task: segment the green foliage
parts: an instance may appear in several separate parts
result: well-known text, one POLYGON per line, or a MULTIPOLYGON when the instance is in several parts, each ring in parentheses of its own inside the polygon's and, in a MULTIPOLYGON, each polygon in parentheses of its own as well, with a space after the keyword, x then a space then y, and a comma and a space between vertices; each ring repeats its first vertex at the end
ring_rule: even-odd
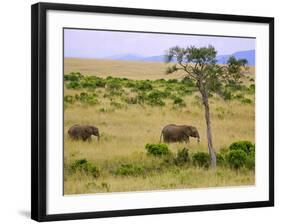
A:
POLYGON ((186 164, 190 162, 189 154, 189 150, 186 148, 181 149, 183 150, 178 150, 177 154, 174 160, 174 161, 177 166, 181 166, 186 164))
POLYGON ((71 89, 76 89, 80 88, 80 85, 78 81, 70 81, 66 82, 66 88, 71 89))
POLYGON ((247 60, 245 59, 237 59, 233 56, 230 56, 227 62, 227 72, 229 81, 233 82, 234 83, 238 83, 242 77, 243 73, 242 72, 242 68, 247 64, 247 60))
POLYGON ((192 155, 192 161, 195 166, 197 166, 207 168, 210 166, 210 157, 208 153, 202 152, 197 152, 192 155))
POLYGON ((250 155, 255 153, 255 146, 249 141, 238 141, 233 143, 229 146, 229 150, 232 151, 241 150, 245 152, 247 154, 245 155, 250 155))
POLYGON ((65 95, 64 98, 64 102, 69 104, 73 104, 75 102, 75 98, 73 96, 69 95, 65 95))
POLYGON ((140 165, 132 164, 122 164, 120 167, 119 166, 115 172, 115 175, 128 176, 136 176, 143 175, 145 171, 144 167, 140 165))
POLYGON ((167 80, 167 83, 171 84, 172 83, 178 83, 178 80, 176 79, 171 79, 167 80))
POLYGON ((80 94, 76 94, 75 97, 76 100, 80 102, 85 104, 94 105, 98 103, 97 96, 95 93, 91 93, 81 92, 80 94))
POLYGON ((149 155, 160 156, 167 155, 171 153, 167 145, 165 144, 149 144, 149 143, 145 145, 146 150, 149 155))
POLYGON ((64 76, 64 81, 76 81, 76 82, 80 81, 80 80, 82 77, 81 73, 77 72, 73 72, 67 75, 66 73, 64 76))
POLYGON ((255 84, 251 84, 249 87, 249 93, 250 93, 254 94, 255 92, 255 84))
POLYGON ((252 104, 252 100, 247 98, 245 98, 241 100, 241 103, 246 104, 252 104))
POLYGON ((221 153, 217 153, 216 155, 217 165, 220 166, 226 166, 227 164, 226 157, 225 159, 225 154, 221 153))
POLYGON ((229 152, 228 157, 228 161, 229 165, 233 168, 238 169, 244 166, 245 166, 247 159, 247 155, 244 150, 239 149, 237 150, 233 150, 229 152))
POLYGON ((186 105, 183 99, 179 97, 174 96, 173 99, 173 104, 177 106, 182 107, 186 106, 186 105))
POLYGON ((184 84, 184 86, 191 87, 196 87, 196 85, 194 81, 189 77, 185 76, 187 77, 184 77, 181 81, 182 84, 184 84))
POLYGON ((116 92, 122 89, 122 84, 120 80, 115 78, 111 78, 113 79, 109 79, 106 84, 106 88, 109 90, 107 91, 116 92))
POLYGON ((238 169, 242 167, 245 167, 249 169, 254 169, 255 167, 255 145, 253 144, 249 141, 238 141, 233 143, 229 146, 229 150, 230 150, 227 156, 230 166, 236 168, 234 169, 238 169))
POLYGON ((241 93, 237 94, 232 98, 237 99, 244 99, 244 95, 241 93))
POLYGON ((81 79, 80 84, 82 88, 88 88, 92 89, 99 88, 104 88, 106 84, 106 81, 103 79, 99 77, 93 76, 85 76, 81 79))
POLYGON ((85 159, 78 159, 80 160, 75 160, 74 163, 71 164, 71 168, 73 171, 77 171, 84 172, 87 174, 94 176, 96 178, 100 176, 100 172, 99 168, 92 163, 91 163, 85 159))
POLYGON ((208 47, 200 47, 190 46, 183 48, 177 46, 170 48, 167 52, 166 58, 166 62, 172 62, 176 61, 176 63, 169 67, 167 69, 166 73, 169 74, 181 70, 185 71, 186 78, 181 81, 190 87, 193 86, 199 90, 206 98, 206 92, 208 97, 213 92, 217 93, 221 96, 226 100, 232 99, 231 93, 233 89, 237 90, 241 88, 241 77, 245 74, 243 69, 247 62, 245 59, 237 59, 232 56, 228 59, 226 66, 222 66, 217 64, 216 56, 217 52, 213 46, 209 45, 208 47))
POLYGON ((255 153, 253 150, 252 153, 251 152, 248 156, 247 154, 246 162, 245 164, 246 168, 250 169, 254 169, 255 167, 255 153))
POLYGON ((232 95, 231 91, 227 90, 225 90, 222 94, 224 100, 231 100, 232 99, 232 95))
POLYGON ((148 94, 145 100, 147 103, 148 104, 152 106, 164 106, 165 104, 165 103, 162 99, 162 98, 166 98, 167 97, 166 93, 158 90, 154 90, 148 94))
POLYGON ((195 89, 188 86, 186 86, 182 84, 181 84, 176 87, 175 88, 179 95, 183 96, 188 95, 192 95, 192 94, 194 90, 195 89))
POLYGON ((139 80, 141 81, 136 81, 135 88, 136 90, 145 91, 149 91, 153 89, 153 87, 151 83, 151 81, 147 80, 139 80))

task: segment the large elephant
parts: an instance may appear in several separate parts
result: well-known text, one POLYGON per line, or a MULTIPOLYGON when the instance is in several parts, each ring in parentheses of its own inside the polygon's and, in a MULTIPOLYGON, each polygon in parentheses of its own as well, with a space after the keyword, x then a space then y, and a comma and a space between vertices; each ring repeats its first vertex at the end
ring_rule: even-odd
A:
POLYGON ((192 137, 197 138, 197 142, 199 143, 200 142, 200 138, 199 133, 196 127, 185 125, 181 125, 169 124, 163 128, 160 137, 160 143, 163 134, 163 138, 164 142, 168 143, 173 142, 189 142, 189 137, 192 137))
POLYGON ((89 125, 78 125, 76 124, 69 128, 68 133, 71 139, 75 140, 79 140, 81 139, 84 141, 88 140, 89 142, 91 139, 91 135, 97 136, 98 141, 100 137, 99 133, 99 129, 97 127, 89 125))

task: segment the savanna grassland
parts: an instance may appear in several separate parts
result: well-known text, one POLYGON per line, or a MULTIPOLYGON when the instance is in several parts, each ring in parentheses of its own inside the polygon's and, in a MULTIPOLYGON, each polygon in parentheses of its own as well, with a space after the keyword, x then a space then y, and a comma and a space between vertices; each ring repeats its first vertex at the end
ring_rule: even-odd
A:
POLYGON ((66 58, 64 63, 64 190, 64 194, 76 194, 106 192, 137 191, 163 189, 203 188, 208 187, 251 185, 255 184, 255 177, 254 166, 249 167, 245 166, 234 167, 228 165, 229 155, 229 146, 234 142, 245 140, 254 144, 255 138, 255 119, 254 68, 250 68, 243 79, 243 84, 241 88, 225 92, 221 98, 214 94, 210 99, 210 105, 214 147, 219 156, 217 170, 208 169, 208 161, 196 163, 195 153, 200 152, 207 153, 206 126, 200 96, 191 80, 183 78, 185 74, 179 73, 171 75, 165 75, 166 64, 158 62, 107 61, 102 60, 66 58), (181 143, 168 144, 169 154, 158 156, 148 154, 146 144, 158 144, 162 128, 170 123, 194 125, 200 133, 200 143, 191 137, 189 144, 181 143), (92 142, 74 141, 69 138, 67 131, 73 124, 89 124, 98 127, 101 135, 99 143, 93 135, 92 142), (184 156, 179 152, 185 152, 184 156))

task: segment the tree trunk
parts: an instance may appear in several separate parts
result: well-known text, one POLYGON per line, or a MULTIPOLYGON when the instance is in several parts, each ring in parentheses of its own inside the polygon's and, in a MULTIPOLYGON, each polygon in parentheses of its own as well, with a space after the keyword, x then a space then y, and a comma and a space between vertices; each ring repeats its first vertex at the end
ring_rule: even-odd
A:
POLYGON ((211 124, 209 108, 208 95, 204 92, 206 91, 202 91, 201 93, 202 95, 202 99, 205 110, 205 117, 207 129, 207 132, 208 148, 211 160, 211 166, 212 168, 216 168, 216 155, 214 147, 213 149, 212 137, 211 124))

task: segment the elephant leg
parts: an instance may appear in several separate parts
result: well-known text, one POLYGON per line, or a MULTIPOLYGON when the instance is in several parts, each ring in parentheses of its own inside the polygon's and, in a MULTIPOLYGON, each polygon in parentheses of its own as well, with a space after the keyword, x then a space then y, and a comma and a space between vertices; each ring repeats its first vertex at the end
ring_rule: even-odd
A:
POLYGON ((88 136, 82 136, 82 140, 85 141, 88 139, 88 136))
POLYGON ((90 143, 92 139, 91 140, 91 136, 90 135, 87 139, 89 143, 90 143))

